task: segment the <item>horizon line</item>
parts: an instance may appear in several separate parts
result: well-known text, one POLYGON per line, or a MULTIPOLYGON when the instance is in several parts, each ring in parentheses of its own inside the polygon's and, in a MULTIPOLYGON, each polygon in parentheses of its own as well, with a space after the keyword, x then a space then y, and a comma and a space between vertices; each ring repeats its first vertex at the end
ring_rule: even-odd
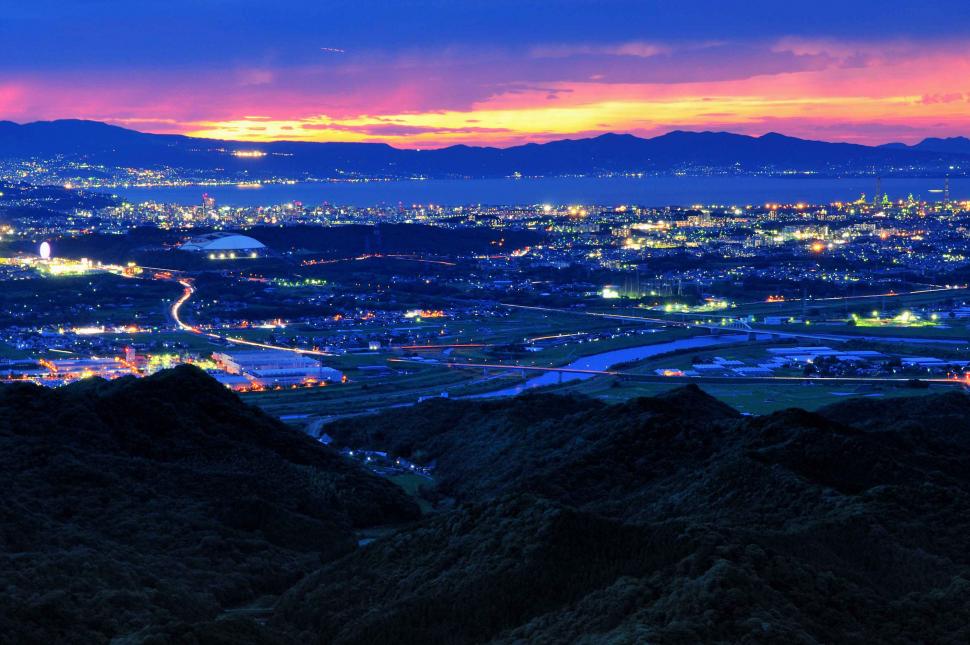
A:
POLYGON ((205 141, 213 141, 254 146, 288 143, 317 144, 321 145, 334 144, 383 145, 399 150, 421 151, 426 150, 441 150, 458 147, 505 150, 530 145, 542 145, 565 141, 582 141, 600 138, 606 136, 625 136, 647 141, 678 133, 695 134, 723 134, 752 139, 760 139, 773 135, 795 140, 833 144, 840 144, 870 148, 877 148, 889 145, 898 145, 910 148, 928 140, 937 140, 941 141, 969 138, 964 135, 955 135, 948 137, 925 137, 915 144, 907 144, 897 140, 893 140, 878 144, 867 144, 841 140, 809 139, 771 130, 758 135, 741 133, 728 130, 714 130, 706 129, 698 130, 675 128, 653 136, 642 136, 629 132, 610 130, 584 136, 564 134, 557 138, 542 140, 526 140, 506 146, 484 145, 469 143, 453 143, 441 146, 401 147, 385 140, 365 141, 318 141, 310 139, 277 139, 262 141, 254 141, 242 139, 221 139, 184 133, 156 132, 138 129, 122 123, 88 118, 69 117, 21 122, 10 119, 0 119, 0 123, 5 122, 21 127, 39 124, 47 124, 67 122, 88 123, 109 126, 136 133, 157 136, 172 136, 205 141))

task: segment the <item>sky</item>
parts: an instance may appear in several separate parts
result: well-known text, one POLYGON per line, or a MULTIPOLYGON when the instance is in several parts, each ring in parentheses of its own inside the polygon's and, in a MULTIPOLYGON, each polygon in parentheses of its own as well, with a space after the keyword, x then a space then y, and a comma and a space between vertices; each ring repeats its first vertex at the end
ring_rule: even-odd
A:
POLYGON ((169 0, 0 0, 0 118, 20 122, 66 118, 94 119, 144 131, 245 140, 374 141, 401 147, 427 148, 458 144, 503 146, 619 131, 650 137, 676 129, 729 131, 755 135, 773 132, 813 139, 873 144, 895 141, 914 143, 928 136, 970 135, 970 1, 836 0, 738 1, 640 0, 342 1, 169 0))

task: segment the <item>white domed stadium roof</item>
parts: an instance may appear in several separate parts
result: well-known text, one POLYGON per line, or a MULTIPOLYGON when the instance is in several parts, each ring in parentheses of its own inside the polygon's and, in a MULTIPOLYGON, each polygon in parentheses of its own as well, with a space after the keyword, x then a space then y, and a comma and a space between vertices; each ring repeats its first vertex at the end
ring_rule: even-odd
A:
POLYGON ((191 239, 180 246, 180 250, 201 252, 220 251, 248 251, 266 249, 265 245, 253 238, 244 235, 224 232, 217 232, 199 236, 191 239))

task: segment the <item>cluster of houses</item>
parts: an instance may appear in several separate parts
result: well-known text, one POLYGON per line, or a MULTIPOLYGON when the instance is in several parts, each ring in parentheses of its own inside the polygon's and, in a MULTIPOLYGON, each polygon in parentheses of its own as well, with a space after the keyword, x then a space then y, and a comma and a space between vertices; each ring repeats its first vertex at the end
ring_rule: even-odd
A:
POLYGON ((767 348, 765 358, 748 361, 716 357, 700 362, 693 362, 689 369, 679 370, 660 368, 656 370, 657 375, 768 377, 777 375, 781 372, 797 370, 807 373, 846 376, 860 376, 890 373, 902 373, 941 376, 964 372, 968 364, 968 359, 949 359, 925 356, 891 356, 875 350, 848 349, 844 350, 823 346, 785 346, 767 348))
POLYGON ((319 385, 343 380, 343 373, 309 356, 286 350, 264 349, 214 352, 210 360, 187 357, 175 357, 170 361, 153 361, 151 357, 136 353, 133 348, 127 347, 123 356, 95 357, 72 356, 68 358, 20 359, 0 359, 0 379, 8 381, 25 380, 49 386, 56 386, 91 377, 112 379, 127 375, 142 376, 180 362, 193 362, 207 369, 210 375, 225 386, 235 390, 272 389, 319 385))

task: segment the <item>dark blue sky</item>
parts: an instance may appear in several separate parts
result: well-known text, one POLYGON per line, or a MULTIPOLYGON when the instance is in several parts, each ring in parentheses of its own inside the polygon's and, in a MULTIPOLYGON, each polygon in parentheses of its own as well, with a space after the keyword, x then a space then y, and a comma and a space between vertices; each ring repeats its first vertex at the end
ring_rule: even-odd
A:
POLYGON ((668 2, 588 1, 258 2, 254 0, 6 1, 0 27, 0 117, 18 120, 64 117, 100 118, 145 129, 188 132, 216 131, 254 138, 375 138, 433 145, 458 138, 503 141, 611 129, 646 133, 677 126, 722 128, 754 132, 773 126, 796 134, 856 140, 912 138, 961 130, 970 84, 962 63, 970 37, 970 2, 835 2, 668 2), (250 116, 267 124, 247 124, 250 116))
POLYGON ((489 2, 421 1, 376 2, 372 1, 272 2, 249 0, 140 0, 132 3, 113 0, 8 0, 0 26, 0 66, 39 69, 93 65, 125 66, 135 63, 194 65, 275 56, 295 62, 312 58, 320 41, 349 50, 396 50, 469 43, 513 47, 536 42, 610 42, 620 40, 740 39, 787 35, 871 40, 903 37, 929 40, 970 35, 970 1, 925 2, 894 0, 871 2, 821 0, 814 2, 785 2, 757 0, 746 2, 601 1, 579 0, 551 2, 493 0, 489 2))

